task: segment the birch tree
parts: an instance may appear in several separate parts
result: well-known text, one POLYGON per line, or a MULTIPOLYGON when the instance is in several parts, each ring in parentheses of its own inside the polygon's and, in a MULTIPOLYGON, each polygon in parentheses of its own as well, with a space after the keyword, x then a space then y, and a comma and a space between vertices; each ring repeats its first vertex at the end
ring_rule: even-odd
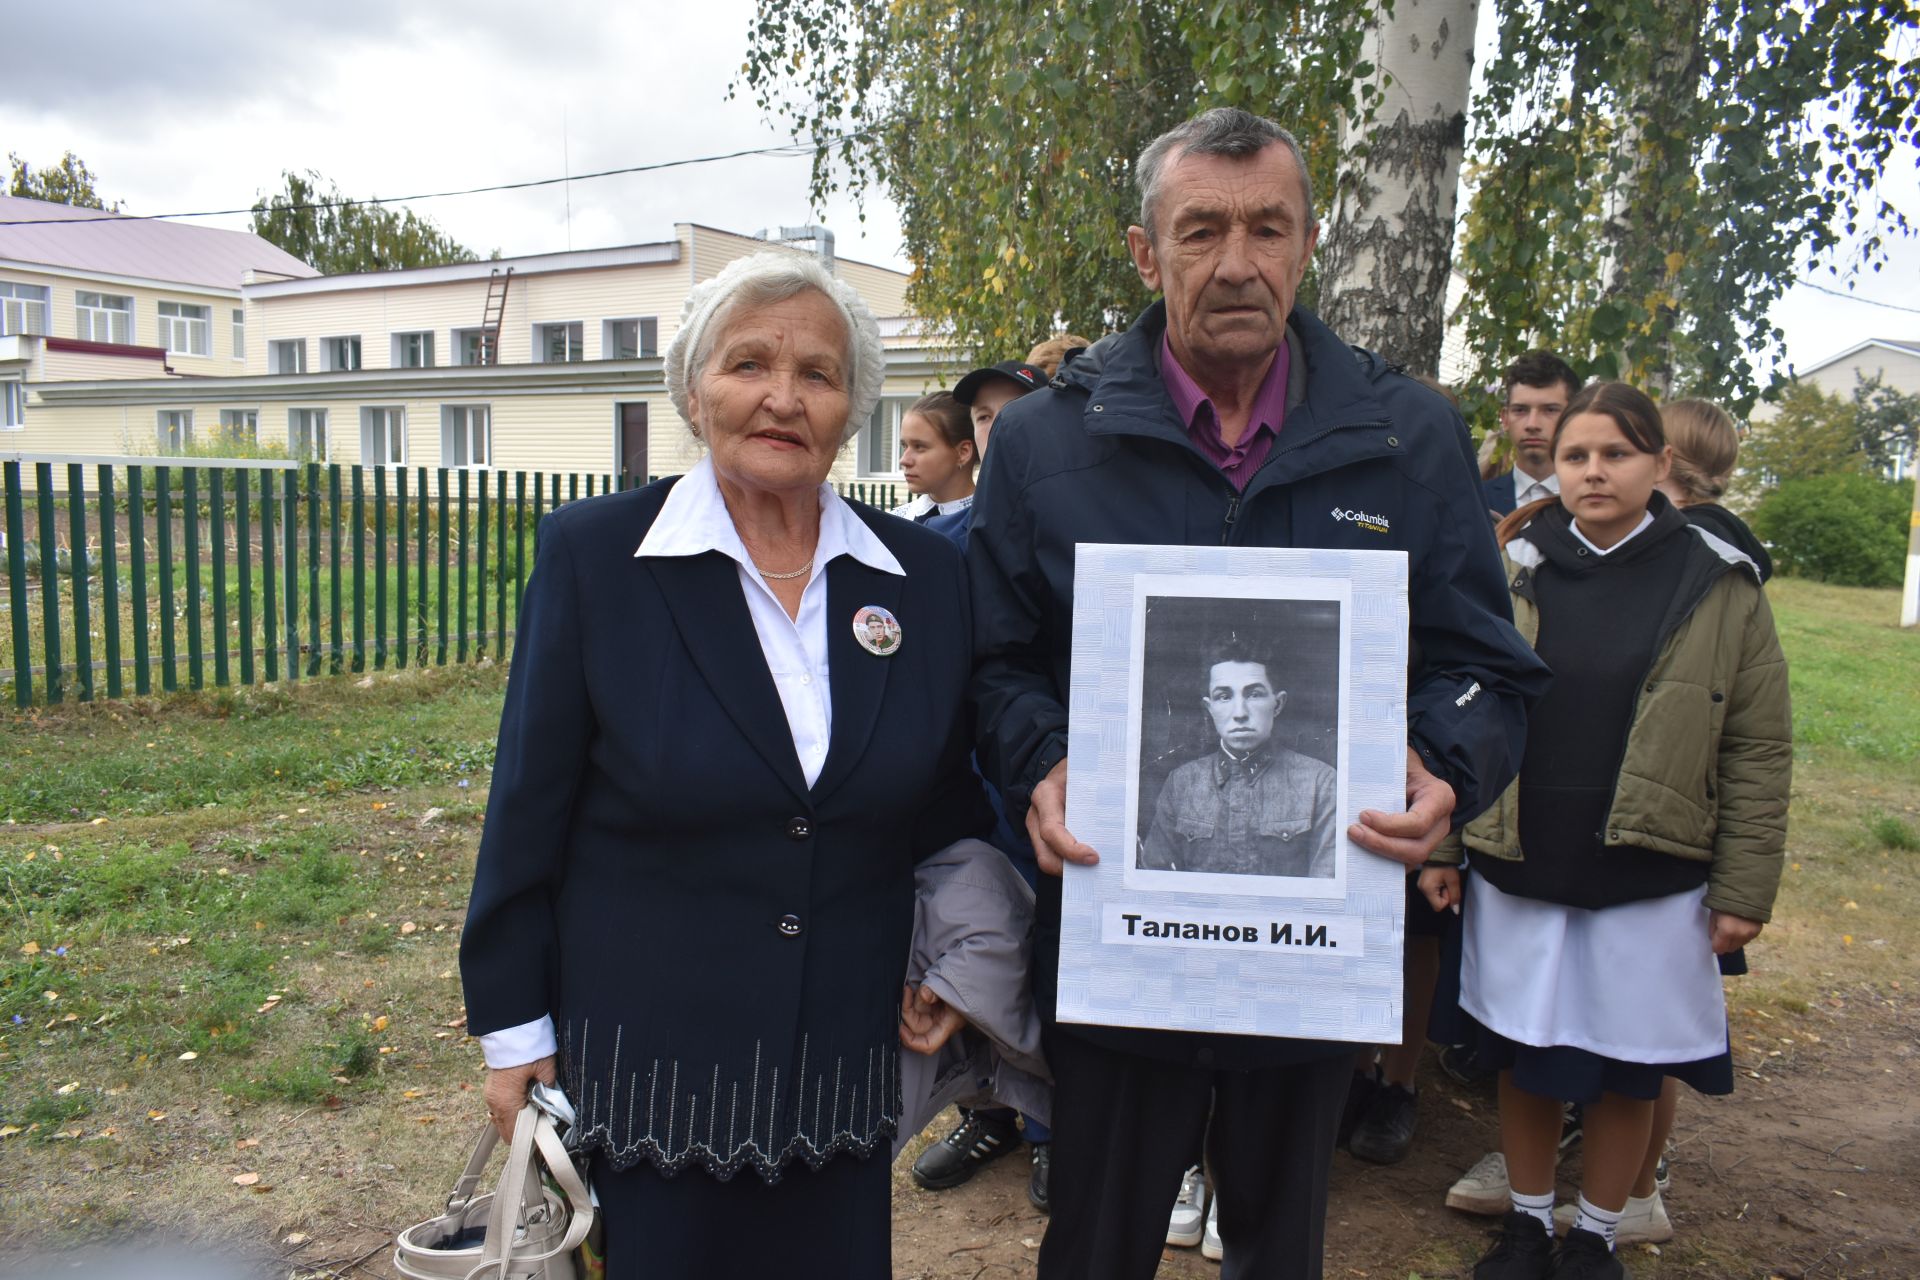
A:
POLYGON ((1347 112, 1341 123, 1339 173, 1334 204, 1320 255, 1322 316, 1341 335, 1421 374, 1436 375, 1446 326, 1445 299, 1451 262, 1478 8, 1477 0, 1399 0, 1379 6, 1365 52, 1371 68, 1361 96, 1376 108, 1347 112))

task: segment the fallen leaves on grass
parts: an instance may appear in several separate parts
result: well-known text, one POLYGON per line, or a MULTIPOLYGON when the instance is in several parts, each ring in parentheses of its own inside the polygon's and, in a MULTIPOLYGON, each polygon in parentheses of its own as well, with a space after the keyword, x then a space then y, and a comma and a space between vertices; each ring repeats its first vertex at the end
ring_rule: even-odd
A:
POLYGON ((232 1178, 232 1182, 237 1186, 246 1187, 254 1186, 260 1182, 261 1175, 256 1172, 245 1172, 232 1178))

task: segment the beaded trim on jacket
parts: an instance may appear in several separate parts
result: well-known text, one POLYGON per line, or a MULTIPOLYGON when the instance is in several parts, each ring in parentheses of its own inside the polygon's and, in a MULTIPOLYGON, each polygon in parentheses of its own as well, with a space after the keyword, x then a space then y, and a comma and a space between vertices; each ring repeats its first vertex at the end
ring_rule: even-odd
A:
POLYGON ((810 1066, 808 1036, 801 1036, 798 1094, 778 1066, 763 1061, 757 1041, 752 1073, 723 1080, 720 1066, 655 1057, 621 1071, 622 1026, 614 1025, 612 1057, 604 1069, 588 1067, 589 1038, 607 1035, 588 1020, 566 1022, 561 1046, 563 1083, 578 1112, 577 1137, 581 1151, 602 1150, 615 1169, 624 1170, 645 1162, 669 1176, 697 1166, 723 1182, 748 1167, 770 1184, 779 1182, 785 1166, 798 1158, 814 1170, 843 1152, 865 1158, 892 1143, 901 1110, 898 1046, 885 1041, 866 1048, 862 1059, 843 1055, 810 1066), (683 1089, 683 1076, 694 1085, 683 1089))

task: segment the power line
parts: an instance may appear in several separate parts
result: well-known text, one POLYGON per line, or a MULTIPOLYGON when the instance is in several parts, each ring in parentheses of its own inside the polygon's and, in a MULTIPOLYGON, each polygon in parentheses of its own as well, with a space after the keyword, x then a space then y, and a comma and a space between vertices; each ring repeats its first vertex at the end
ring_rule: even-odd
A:
MULTIPOLYGON (((816 148, 808 143, 791 143, 774 146, 629 166, 588 173, 394 197, 346 198, 278 206, 282 210, 295 211, 345 207, 355 205, 382 205, 531 188, 759 156, 797 157, 812 154, 816 148)), ((143 215, 105 214, 95 217, 52 220, 32 219, 0 220, 0 226, 66 226, 105 222, 208 217, 254 213, 255 205, 238 208, 143 215)), ((830 137, 822 145, 833 146, 866 138, 865 132, 830 137)))
POLYGON ((1821 293, 1856 302, 1897 311, 1920 314, 1920 307, 1908 306, 1865 297, 1848 292, 1826 287, 1811 281, 1803 280, 1796 282, 1801 286, 1821 293))

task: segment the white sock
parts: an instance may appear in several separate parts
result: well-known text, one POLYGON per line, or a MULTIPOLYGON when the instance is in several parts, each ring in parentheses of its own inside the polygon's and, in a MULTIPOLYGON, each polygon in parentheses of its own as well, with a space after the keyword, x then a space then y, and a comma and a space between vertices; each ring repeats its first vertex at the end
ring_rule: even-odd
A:
POLYGON ((1551 1191, 1535 1195, 1522 1194, 1516 1190, 1509 1190, 1513 1210, 1530 1215, 1539 1221, 1551 1237, 1554 1230, 1553 1216, 1554 1196, 1551 1191))
POLYGON ((1611 1251, 1614 1247, 1617 1228, 1622 1216, 1622 1211, 1608 1211, 1593 1205, 1583 1193, 1578 1200, 1578 1210, 1573 1229, 1587 1231, 1602 1237, 1611 1251))

